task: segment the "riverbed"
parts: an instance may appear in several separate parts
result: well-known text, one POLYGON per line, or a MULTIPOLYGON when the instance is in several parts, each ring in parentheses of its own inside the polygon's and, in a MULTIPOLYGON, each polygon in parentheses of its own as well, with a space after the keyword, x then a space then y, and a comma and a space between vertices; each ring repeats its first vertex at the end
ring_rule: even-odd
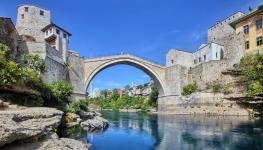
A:
POLYGON ((92 144, 93 150, 169 150, 200 150, 207 149, 211 150, 215 149, 222 150, 228 149, 235 150, 245 149, 258 150, 263 150, 263 119, 249 120, 248 117, 227 116, 223 117, 222 116, 186 115, 164 115, 129 112, 123 112, 103 111, 102 116, 110 121, 110 126, 106 131, 99 133, 90 133, 84 134, 84 139, 85 139, 92 144))

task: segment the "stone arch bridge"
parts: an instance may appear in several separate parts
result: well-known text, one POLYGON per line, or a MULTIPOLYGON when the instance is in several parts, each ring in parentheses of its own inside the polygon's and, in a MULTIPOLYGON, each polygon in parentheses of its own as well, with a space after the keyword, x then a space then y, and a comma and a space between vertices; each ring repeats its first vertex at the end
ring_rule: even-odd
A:
POLYGON ((103 70, 109 67, 120 64, 124 64, 128 65, 133 66, 143 71, 151 77, 159 90, 160 95, 164 95, 165 91, 165 66, 149 61, 133 55, 129 54, 120 54, 116 55, 101 57, 84 59, 84 73, 85 87, 88 87, 91 81, 96 75, 97 74, 103 70))
POLYGON ((139 57, 134 55, 121 53, 121 54, 114 55, 101 57, 89 58, 83 58, 79 61, 69 63, 73 66, 71 72, 71 78, 69 79, 74 89, 73 95, 73 99, 81 99, 85 97, 86 90, 92 80, 98 73, 107 68, 115 65, 122 64, 133 66, 143 71, 151 77, 154 81, 155 85, 159 91, 159 97, 163 97, 176 96, 180 95, 182 87, 186 84, 187 80, 187 74, 188 69, 180 65, 175 64, 171 66, 165 66, 139 57))

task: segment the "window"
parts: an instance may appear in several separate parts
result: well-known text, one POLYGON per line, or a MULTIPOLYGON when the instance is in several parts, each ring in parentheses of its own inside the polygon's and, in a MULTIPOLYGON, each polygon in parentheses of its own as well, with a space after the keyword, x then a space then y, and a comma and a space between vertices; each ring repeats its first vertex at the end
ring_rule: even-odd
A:
POLYGON ((52 28, 51 29, 50 27, 49 32, 52 33, 52 28))
MULTIPOLYGON (((63 37, 63 38, 67 38, 67 36, 64 32, 63 37)), ((173 63, 173 60, 172 61, 173 63)))
POLYGON ((262 19, 260 19, 256 21, 256 28, 257 30, 262 28, 262 19))
POLYGON ((44 11, 42 10, 40 10, 40 15, 43 16, 44 16, 44 11))
POLYGON ((60 34, 60 32, 57 28, 56 30, 56 33, 59 34, 60 34))
POLYGON ((21 18, 24 19, 24 14, 21 14, 21 18))
POLYGON ((172 65, 174 62, 174 60, 171 60, 172 65))
POLYGON ((46 37, 48 35, 48 31, 46 31, 46 37))
POLYGON ((194 64, 197 64, 197 59, 194 59, 194 64))
POLYGON ((201 62, 201 57, 199 57, 199 62, 201 62))
POLYGON ((245 44, 245 49, 249 49, 249 41, 246 41, 245 44))
POLYGON ((204 60, 205 62, 206 60, 206 55, 203 56, 204 60))
POLYGON ((24 7, 25 12, 28 12, 29 8, 28 7, 24 7))
POLYGON ((224 57, 224 51, 221 47, 220 54, 220 59, 221 61, 224 57))
POLYGON ((263 43, 263 37, 261 36, 256 38, 257 46, 261 46, 263 43))
POLYGON ((217 59, 217 55, 218 55, 216 51, 216 57, 217 59))
POLYGON ((243 28, 243 32, 246 34, 250 33, 249 32, 249 26, 247 25, 246 24, 243 28))

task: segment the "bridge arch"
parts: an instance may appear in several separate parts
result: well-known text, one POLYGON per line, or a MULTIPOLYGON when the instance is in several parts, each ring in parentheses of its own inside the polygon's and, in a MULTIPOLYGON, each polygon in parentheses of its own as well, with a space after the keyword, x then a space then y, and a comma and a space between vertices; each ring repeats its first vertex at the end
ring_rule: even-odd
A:
POLYGON ((151 77, 154 81, 156 87, 158 88, 159 92, 159 96, 160 96, 164 95, 165 91, 164 86, 164 67, 160 65, 150 62, 134 56, 126 55, 119 55, 121 56, 110 57, 106 57, 99 59, 87 59, 85 62, 85 89, 86 91, 88 87, 93 78, 100 72, 110 67, 121 64, 132 66, 140 70, 141 70, 151 77))

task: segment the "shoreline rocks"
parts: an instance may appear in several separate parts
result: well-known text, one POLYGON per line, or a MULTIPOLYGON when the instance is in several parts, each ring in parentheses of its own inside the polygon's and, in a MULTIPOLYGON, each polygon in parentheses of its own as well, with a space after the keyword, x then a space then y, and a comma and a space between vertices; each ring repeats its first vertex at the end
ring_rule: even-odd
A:
POLYGON ((59 138, 55 133, 57 129, 61 122, 62 117, 64 113, 61 111, 54 108, 38 107, 30 107, 32 108, 27 108, 20 110, 12 110, 0 111, 0 148, 9 149, 20 149, 24 150, 31 149, 37 149, 41 150, 48 149, 88 149, 89 147, 87 144, 77 140, 64 138, 59 138))
POLYGON ((101 117, 100 118, 101 114, 94 111, 91 111, 87 112, 82 110, 77 113, 78 114, 71 113, 67 113, 65 116, 66 126, 69 128, 79 125, 85 129, 86 131, 93 132, 101 131, 105 130, 109 126, 109 122, 105 119, 101 117))

